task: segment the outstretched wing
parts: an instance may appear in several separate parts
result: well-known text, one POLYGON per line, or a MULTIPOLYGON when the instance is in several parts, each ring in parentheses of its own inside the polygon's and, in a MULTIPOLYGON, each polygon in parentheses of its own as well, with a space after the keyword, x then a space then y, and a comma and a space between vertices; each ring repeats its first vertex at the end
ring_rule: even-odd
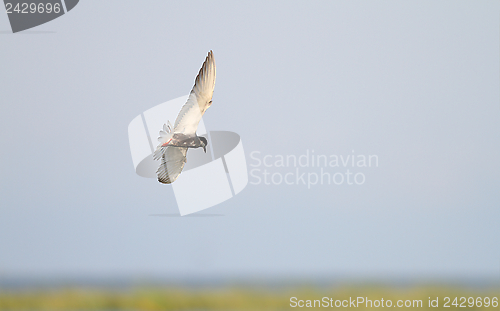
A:
POLYGON ((173 133, 182 133, 188 135, 195 135, 199 122, 202 116, 211 104, 215 84, 216 74, 216 66, 212 51, 210 51, 203 64, 195 80, 195 82, 188 99, 182 108, 175 122, 173 133))
POLYGON ((167 147, 162 147, 160 153, 154 155, 161 155, 161 163, 157 171, 158 181, 165 184, 169 184, 175 181, 181 173, 186 161, 187 148, 179 147, 169 146, 167 147))

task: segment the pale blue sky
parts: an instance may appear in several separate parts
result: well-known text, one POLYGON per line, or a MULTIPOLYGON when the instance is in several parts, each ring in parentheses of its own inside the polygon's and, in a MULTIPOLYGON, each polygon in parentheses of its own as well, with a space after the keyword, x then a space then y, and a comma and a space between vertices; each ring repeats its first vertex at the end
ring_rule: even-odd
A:
MULTIPOLYGON (((499 68, 499 1, 402 1, 232 2, 98 1, 86 0, 62 17, 32 30, 56 33, 0 34, 0 276, 119 276, 180 278, 215 277, 229 278, 345 276, 349 278, 393 277, 500 278, 500 215, 499 68), (207 51, 213 50, 217 65, 217 80, 213 103, 204 118, 208 130, 232 130, 241 136, 247 157, 253 150, 266 154, 302 154, 308 149, 320 154, 377 154, 380 167, 366 170, 366 183, 361 186, 248 186, 241 194, 205 212, 225 215, 217 217, 153 217, 148 215, 178 212, 172 190, 154 180, 141 178, 134 173, 128 142, 127 126, 134 117, 151 107, 188 93, 207 51)), ((0 12, 0 32, 10 30, 6 14, 0 12)))

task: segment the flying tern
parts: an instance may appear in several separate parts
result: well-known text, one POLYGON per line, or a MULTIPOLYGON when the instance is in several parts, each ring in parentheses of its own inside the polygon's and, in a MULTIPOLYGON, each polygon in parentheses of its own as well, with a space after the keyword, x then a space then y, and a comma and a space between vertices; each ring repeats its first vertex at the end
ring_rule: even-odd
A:
POLYGON ((197 136, 196 132, 201 118, 207 109, 211 106, 216 76, 216 67, 213 52, 210 50, 195 80, 195 83, 191 91, 187 101, 181 109, 172 127, 170 121, 163 125, 163 129, 160 130, 158 139, 159 143, 156 150, 153 154, 154 160, 162 160, 157 170, 157 175, 159 183, 169 184, 175 181, 181 173, 186 161, 187 152, 189 148, 202 148, 205 152, 208 142, 205 137, 197 136))

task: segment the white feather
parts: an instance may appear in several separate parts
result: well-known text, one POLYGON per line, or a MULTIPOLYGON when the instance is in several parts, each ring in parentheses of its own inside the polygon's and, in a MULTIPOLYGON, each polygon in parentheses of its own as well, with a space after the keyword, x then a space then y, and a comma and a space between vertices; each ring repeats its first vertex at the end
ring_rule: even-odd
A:
POLYGON ((212 50, 210 51, 198 75, 195 80, 195 84, 192 89, 188 99, 184 106, 182 108, 175 122, 173 133, 180 133, 188 135, 195 135, 200 120, 202 116, 211 104, 216 78, 216 68, 212 50))
POLYGON ((177 147, 164 147, 163 154, 161 158, 161 163, 158 168, 157 173, 158 181, 162 183, 169 184, 175 181, 181 173, 186 161, 187 148, 177 147))

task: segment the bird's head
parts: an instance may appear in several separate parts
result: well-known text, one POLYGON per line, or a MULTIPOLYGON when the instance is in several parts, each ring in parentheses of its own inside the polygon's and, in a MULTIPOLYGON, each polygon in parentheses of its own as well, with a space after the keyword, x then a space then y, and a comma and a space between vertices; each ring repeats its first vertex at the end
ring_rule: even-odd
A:
POLYGON ((204 137, 199 137, 200 141, 201 141, 204 152, 206 153, 206 146, 208 146, 208 142, 206 138, 204 137))

